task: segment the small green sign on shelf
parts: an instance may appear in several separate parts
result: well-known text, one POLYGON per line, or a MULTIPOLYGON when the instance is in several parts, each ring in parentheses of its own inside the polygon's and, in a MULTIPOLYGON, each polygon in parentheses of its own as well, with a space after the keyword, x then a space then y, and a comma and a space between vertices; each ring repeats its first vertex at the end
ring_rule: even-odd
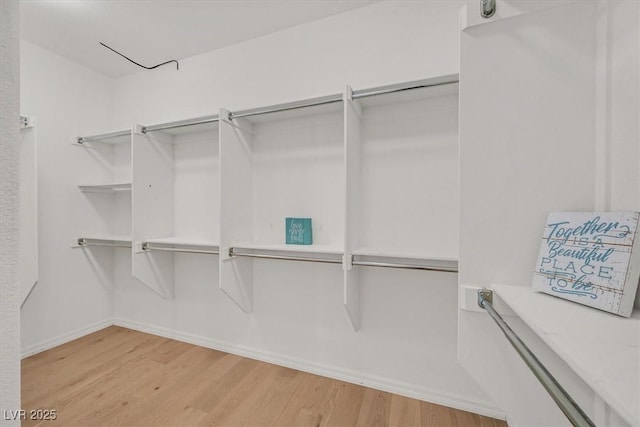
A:
POLYGON ((312 218, 286 218, 286 244, 306 245, 310 245, 313 243, 312 234, 312 218))

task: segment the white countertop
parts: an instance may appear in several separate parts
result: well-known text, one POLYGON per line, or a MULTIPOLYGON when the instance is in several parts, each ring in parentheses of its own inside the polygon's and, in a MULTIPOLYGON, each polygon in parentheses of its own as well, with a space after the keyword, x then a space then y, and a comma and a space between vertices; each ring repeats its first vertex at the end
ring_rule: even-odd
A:
POLYGON ((502 300, 558 355, 615 411, 632 426, 640 426, 640 311, 636 308, 630 318, 625 318, 533 291, 527 287, 499 285, 493 285, 493 289, 502 300))

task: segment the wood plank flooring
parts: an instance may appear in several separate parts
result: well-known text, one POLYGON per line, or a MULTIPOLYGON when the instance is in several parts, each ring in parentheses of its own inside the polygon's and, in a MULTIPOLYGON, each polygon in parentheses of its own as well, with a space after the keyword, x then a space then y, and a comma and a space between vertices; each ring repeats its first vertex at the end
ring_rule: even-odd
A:
POLYGON ((274 426, 434 426, 473 426, 504 427, 505 422, 352 384, 294 370, 119 327, 113 326, 26 359, 22 361, 22 406, 26 410, 56 410, 57 420, 25 420, 23 426, 274 426))

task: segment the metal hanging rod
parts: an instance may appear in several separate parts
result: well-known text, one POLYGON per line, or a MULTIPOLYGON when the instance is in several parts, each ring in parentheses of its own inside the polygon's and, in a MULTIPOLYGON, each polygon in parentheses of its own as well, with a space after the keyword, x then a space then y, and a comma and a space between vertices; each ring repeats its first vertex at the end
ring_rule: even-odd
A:
POLYGON ((160 124, 145 126, 141 128, 142 133, 146 133, 155 131, 159 131, 172 129, 198 125, 219 122, 219 115, 209 115, 196 118, 183 120, 160 124))
POLYGON ((103 246, 116 247, 131 248, 132 246, 131 241, 122 240, 104 239, 86 238, 82 237, 77 239, 78 245, 82 247, 93 246, 103 246))
POLYGON ((219 246, 213 246, 193 244, 164 243, 142 242, 142 249, 145 251, 165 251, 187 253, 210 254, 219 254, 219 246), (201 249, 206 247, 209 249, 201 249))
POLYGON ((315 262, 324 263, 341 264, 343 259, 338 259, 315 257, 309 257, 286 255, 278 255, 263 253, 247 252, 231 247, 229 250, 229 257, 247 257, 267 259, 287 260, 296 261, 315 262))
POLYGON ((278 112, 323 105, 342 102, 342 94, 335 94, 331 95, 286 103, 251 109, 243 110, 235 112, 230 112, 230 119, 246 117, 278 112))
POLYGON ((591 420, 539 360, 535 355, 523 342, 496 311, 493 306, 493 291, 488 289, 482 289, 478 291, 478 305, 485 310, 496 323, 502 331, 507 339, 536 377, 571 423, 575 426, 583 427, 596 426, 591 420))
MULTIPOLYGON (((378 87, 374 88, 359 90, 353 92, 353 99, 357 99, 374 96, 392 93, 456 83, 460 80, 457 74, 453 74, 440 77, 378 87)), ((335 94, 326 96, 287 103, 239 111, 230 113, 230 119, 285 111, 322 105, 341 102, 343 98, 342 94, 335 94)))
MULTIPOLYGON (((458 272, 457 261, 451 260, 423 259, 408 258, 409 262, 398 262, 397 260, 403 258, 398 256, 364 255, 355 255, 351 265, 408 269, 448 272, 458 272)), ((282 251, 275 249, 267 249, 263 252, 259 249, 251 248, 247 249, 230 247, 228 256, 232 257, 236 256, 269 259, 287 260, 341 264, 342 262, 342 253, 335 253, 340 258, 334 258, 288 255, 274 254, 282 251)))
POLYGON ((458 272, 457 262, 451 262, 451 265, 424 264, 410 263, 383 262, 379 261, 363 261, 354 259, 351 265, 360 266, 382 267, 391 268, 410 269, 445 272, 458 272))
POLYGON ((104 193, 113 194, 117 192, 131 191, 132 187, 132 183, 120 183, 118 184, 112 184, 90 185, 79 185, 78 187, 81 192, 88 193, 104 193))
POLYGON ((456 74, 449 75, 433 78, 414 81, 368 89, 358 90, 353 92, 353 99, 359 99, 374 96, 382 95, 399 92, 438 86, 459 83, 459 76, 456 74))
MULTIPOLYGON (((334 94, 330 95, 268 106, 231 112, 229 114, 230 119, 240 118, 293 110, 303 108, 325 105, 342 102, 343 98, 343 94, 334 94)), ((460 80, 456 74, 439 77, 373 88, 360 90, 353 92, 353 98, 357 99, 386 94, 449 84, 456 83, 460 80)), ((142 132, 144 133, 217 122, 220 120, 219 115, 211 115, 197 118, 146 126, 142 126, 142 132)))
POLYGON ((96 135, 86 136, 85 137, 81 136, 77 137, 77 143, 82 144, 86 142, 94 141, 98 141, 120 137, 125 136, 131 136, 131 129, 122 130, 106 133, 96 135))

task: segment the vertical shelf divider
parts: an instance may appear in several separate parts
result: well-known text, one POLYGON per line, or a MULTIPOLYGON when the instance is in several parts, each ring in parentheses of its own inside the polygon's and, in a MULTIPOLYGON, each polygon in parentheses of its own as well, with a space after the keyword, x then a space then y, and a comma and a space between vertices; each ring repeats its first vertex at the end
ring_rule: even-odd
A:
POLYGON ((235 243, 252 241, 253 233, 253 157, 252 153, 253 125, 249 122, 241 118, 235 118, 231 121, 229 111, 221 109, 219 116, 220 176, 220 254, 219 258, 220 266, 220 289, 246 313, 253 311, 253 258, 234 258, 229 255, 229 250, 235 243))
POLYGON ((20 284, 20 301, 22 306, 38 281, 38 244, 37 213, 38 209, 37 202, 37 157, 36 132, 31 118, 24 118, 24 124, 21 128, 20 155, 20 246, 19 280, 20 284))
POLYGON ((346 179, 345 204, 345 237, 343 267, 344 271, 344 288, 343 303, 353 329, 358 332, 360 325, 360 282, 358 269, 353 267, 353 251, 358 246, 359 233, 360 207, 361 203, 360 198, 361 173, 360 158, 360 120, 363 115, 359 104, 353 100, 353 90, 347 85, 344 94, 344 138, 345 160, 345 175, 346 179))
POLYGON ((132 167, 133 171, 132 186, 132 274, 145 285, 166 299, 174 298, 174 262, 173 253, 146 251, 142 251, 142 242, 155 238, 171 236, 173 232, 174 200, 174 167, 173 138, 163 132, 143 133, 141 125, 136 125, 132 137, 132 167))

